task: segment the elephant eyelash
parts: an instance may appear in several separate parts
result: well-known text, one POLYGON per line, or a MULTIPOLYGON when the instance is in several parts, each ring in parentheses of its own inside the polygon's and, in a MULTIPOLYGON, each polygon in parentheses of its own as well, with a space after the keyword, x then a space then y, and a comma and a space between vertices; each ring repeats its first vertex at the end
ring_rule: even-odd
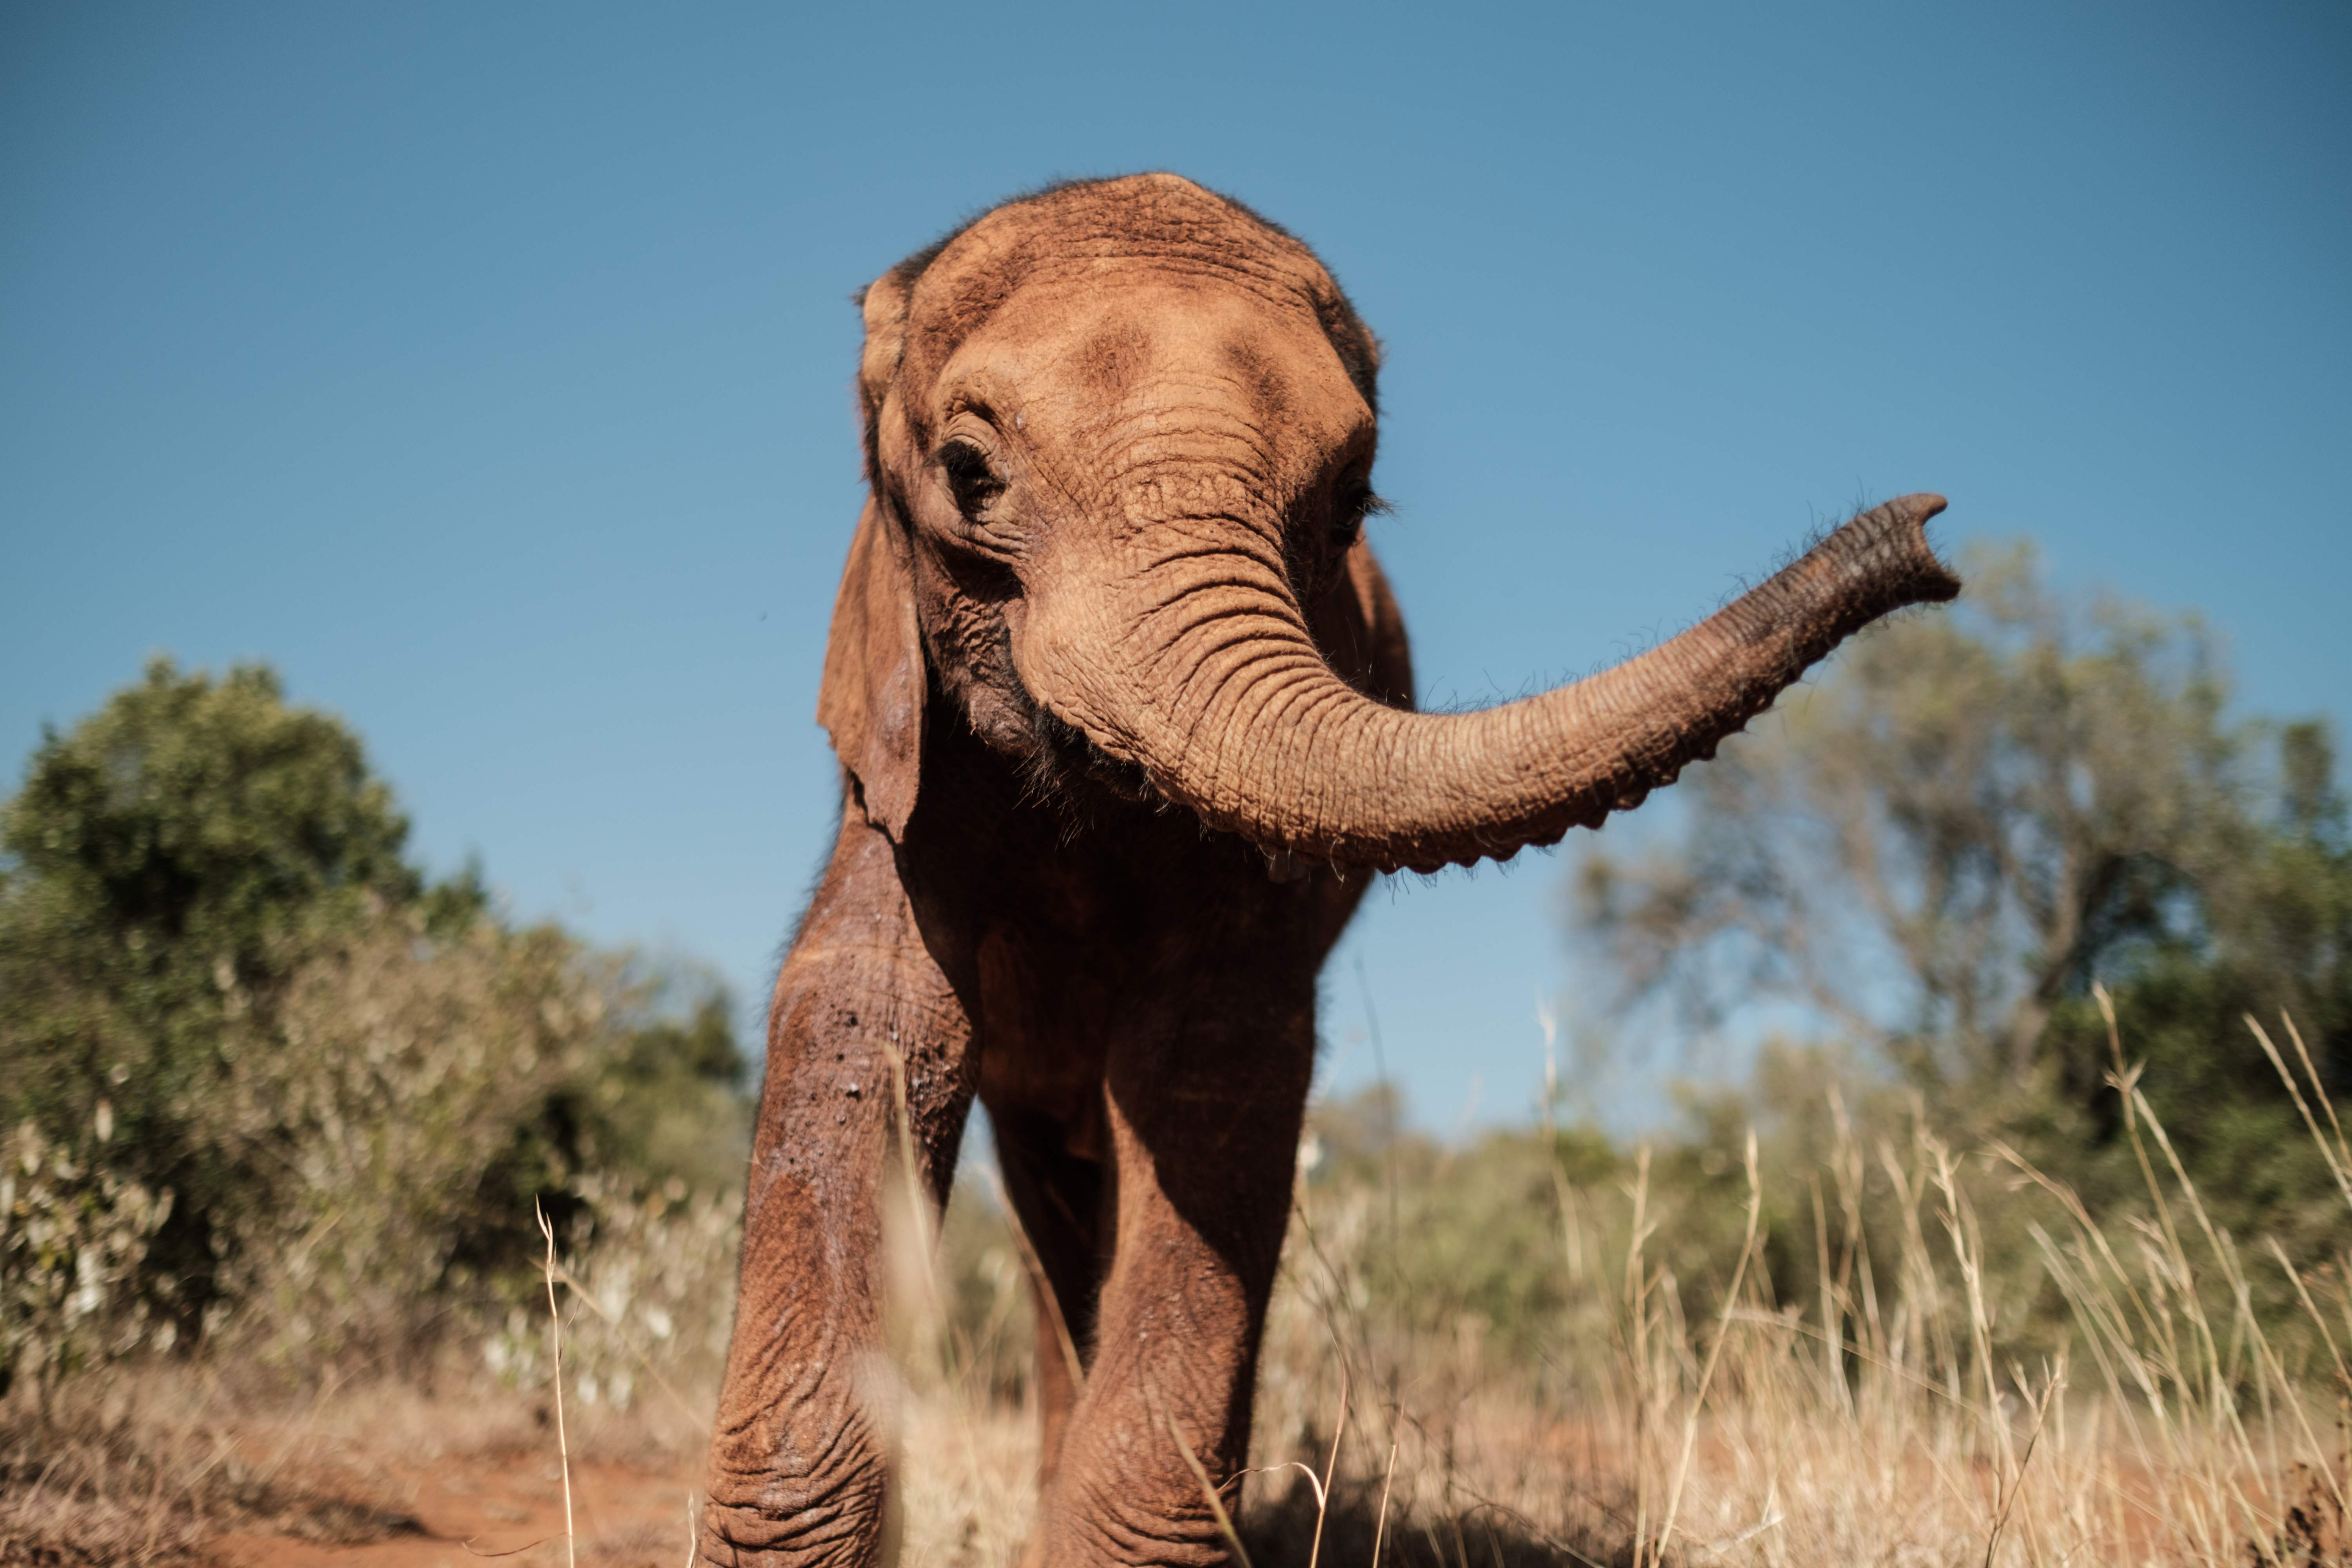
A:
POLYGON ((1340 541, 1352 542, 1368 517, 1388 514, 1392 509, 1390 504, 1366 487, 1350 497, 1339 508, 1334 520, 1334 533, 1340 541))
POLYGON ((960 511, 968 519, 973 519, 1006 488, 991 468, 984 453, 969 441, 949 441, 937 458, 960 511))

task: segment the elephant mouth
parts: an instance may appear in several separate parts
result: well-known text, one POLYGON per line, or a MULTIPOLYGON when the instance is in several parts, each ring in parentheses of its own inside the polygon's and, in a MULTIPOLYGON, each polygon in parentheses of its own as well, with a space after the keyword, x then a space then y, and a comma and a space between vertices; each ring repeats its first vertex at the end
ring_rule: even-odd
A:
POLYGON ((1022 684, 1018 692, 1027 722, 1030 742, 1020 768, 1024 801, 1057 813, 1072 831, 1091 827, 1122 810, 1142 807, 1157 811, 1169 809, 1172 805, 1141 764, 1115 758, 1076 726, 1057 716, 1022 684))

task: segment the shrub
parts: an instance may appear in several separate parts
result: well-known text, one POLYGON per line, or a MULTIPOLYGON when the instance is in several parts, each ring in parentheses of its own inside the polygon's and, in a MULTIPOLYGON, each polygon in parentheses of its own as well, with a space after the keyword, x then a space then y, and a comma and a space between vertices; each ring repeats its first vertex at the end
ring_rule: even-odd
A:
POLYGON ((727 996, 707 976, 591 950, 553 926, 518 928, 495 915, 473 871, 436 885, 402 858, 407 826, 354 735, 333 717, 289 704, 268 669, 242 667, 217 679, 159 661, 89 720, 45 739, 0 820, 0 1125, 16 1128, 0 1212, 0 1390, 21 1366, 46 1378, 106 1355, 226 1339, 299 1377, 388 1354, 429 1366, 431 1346, 478 1337, 531 1287, 540 1205, 570 1235, 587 1235, 673 1178, 717 1191, 738 1182, 749 1121, 727 996))

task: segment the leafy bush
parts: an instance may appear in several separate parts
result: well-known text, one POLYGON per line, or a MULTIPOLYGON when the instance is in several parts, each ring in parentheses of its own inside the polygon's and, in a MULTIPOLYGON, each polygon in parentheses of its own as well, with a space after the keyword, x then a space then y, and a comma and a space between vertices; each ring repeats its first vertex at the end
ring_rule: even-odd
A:
MULTIPOLYGON (((153 1236, 170 1215, 171 1197, 126 1180, 106 1163, 107 1119, 102 1116, 89 1141, 95 1147, 90 1161, 77 1161, 68 1148, 49 1142, 31 1121, 24 1122, 0 1147, 0 1368, 29 1372, 44 1394, 63 1373, 135 1348, 149 1328, 142 1314, 110 1310, 141 1272, 153 1236)), ((157 1337, 165 1349, 172 1341, 168 1321, 157 1337)))
POLYGON ((530 1258, 530 1203, 542 1191, 564 1191, 580 1203, 563 1152, 548 1133, 541 1110, 599 1047, 607 1000, 572 943, 550 930, 509 932, 484 920, 456 940, 434 942, 409 921, 389 915, 309 961, 288 978, 268 1037, 230 1036, 233 1055, 201 1120, 254 1177, 254 1189, 215 1221, 226 1243, 222 1286, 239 1311, 228 1330, 261 1344, 272 1355, 332 1360, 346 1350, 416 1352, 437 1307, 491 1305, 485 1296, 530 1258))
POLYGON ((0 826, 0 1127, 17 1127, 0 1216, 0 1386, 21 1367, 51 1375, 104 1354, 230 1340, 300 1376, 354 1357, 417 1356, 450 1337, 473 1340, 528 1291, 538 1247, 534 1207, 583 1237, 674 1180, 720 1190, 738 1182, 749 1117, 726 995, 706 978, 592 951, 553 926, 518 928, 495 916, 475 872, 435 884, 402 858, 407 828, 354 735, 331 716, 289 705, 268 669, 243 667, 216 680, 159 661, 91 718, 45 739, 0 826))

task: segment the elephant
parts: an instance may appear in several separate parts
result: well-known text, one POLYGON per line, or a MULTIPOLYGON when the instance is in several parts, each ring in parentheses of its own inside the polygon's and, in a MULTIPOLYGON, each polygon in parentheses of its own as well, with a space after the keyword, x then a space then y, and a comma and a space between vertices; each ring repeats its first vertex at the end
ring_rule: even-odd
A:
POLYGON ((1027 1563, 1214 1563, 1228 1549, 1202 1489, 1244 1466, 1257 1343, 1276 1272, 1316 1052, 1318 972, 1374 873, 1498 860, 1633 807, 1748 721, 1845 637, 1887 612, 1959 592, 1923 532, 1943 499, 1914 494, 1854 516, 1767 581, 1654 649, 1588 679, 1482 711, 1418 712, 1400 609, 1369 545, 1380 347, 1309 247, 1247 207, 1171 174, 1063 184, 1004 203, 885 272, 859 295, 865 335, 856 377, 866 489, 831 623, 816 714, 840 761, 840 826, 775 981, 747 1193, 737 1315, 711 1441, 698 1549, 708 1563, 868 1563, 890 1551, 893 1497, 879 1252, 893 1129, 924 1201, 941 1210, 973 1098, 990 1113, 1005 1194, 1036 1262, 1041 1494, 1027 1563))

